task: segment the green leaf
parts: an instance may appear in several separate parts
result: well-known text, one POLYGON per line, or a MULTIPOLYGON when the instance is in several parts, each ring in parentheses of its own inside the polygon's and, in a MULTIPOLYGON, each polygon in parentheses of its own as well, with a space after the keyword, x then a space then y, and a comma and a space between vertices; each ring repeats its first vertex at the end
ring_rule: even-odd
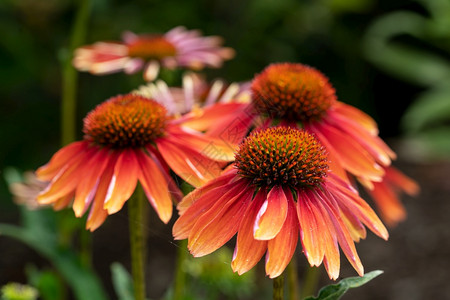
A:
POLYGON ((319 295, 317 297, 311 296, 304 299, 305 300, 335 300, 339 299, 351 288, 355 288, 363 285, 383 273, 383 271, 377 270, 368 273, 361 277, 353 277, 347 278, 342 280, 337 284, 330 285, 323 288, 319 291, 319 295))
POLYGON ((114 263, 111 265, 112 279, 113 285, 119 300, 133 300, 134 298, 132 278, 125 268, 119 263, 114 263))
POLYGON ((427 127, 433 126, 438 126, 446 121, 450 121, 450 83, 445 86, 433 89, 419 96, 415 101, 408 109, 403 116, 402 123, 403 128, 409 133, 415 133, 427 127))

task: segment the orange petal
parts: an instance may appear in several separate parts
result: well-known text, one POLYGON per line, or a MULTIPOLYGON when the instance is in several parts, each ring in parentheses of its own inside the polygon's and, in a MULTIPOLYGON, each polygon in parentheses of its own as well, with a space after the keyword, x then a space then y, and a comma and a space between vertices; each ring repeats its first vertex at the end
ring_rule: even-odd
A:
POLYGON ((246 187, 238 194, 231 198, 222 197, 212 208, 202 215, 199 218, 192 229, 189 236, 188 247, 194 257, 204 256, 214 251, 223 245, 236 234, 244 213, 253 195, 253 189, 249 189, 246 187), (218 202, 229 200, 224 205, 218 202))
POLYGON ((37 200, 40 204, 48 204, 54 202, 58 199, 70 193, 75 189, 82 177, 86 168, 87 168, 86 162, 90 160, 92 155, 98 150, 94 148, 90 148, 82 152, 80 155, 76 156, 66 164, 59 170, 58 174, 54 176, 52 180, 44 191, 43 191, 38 195, 37 200))
POLYGON ((321 231, 325 226, 322 225, 323 221, 320 214, 313 205, 312 206, 309 199, 303 191, 298 191, 297 210, 298 219, 300 226, 300 235, 304 253, 311 266, 318 266, 322 263, 325 251, 324 242, 321 236, 321 231))
POLYGON ((326 212, 330 218, 332 222, 330 225, 334 226, 336 235, 340 246, 349 261, 354 268, 360 276, 364 276, 364 269, 361 262, 356 250, 353 240, 344 223, 340 216, 339 209, 338 211, 337 204, 332 195, 326 191, 318 190, 317 195, 321 205, 325 208, 326 212))
POLYGON ((169 192, 168 183, 161 171, 152 159, 142 151, 136 151, 136 155, 140 166, 138 176, 140 182, 149 201, 162 221, 167 224, 171 218, 173 209, 173 204, 169 192))
POLYGON ((386 176, 382 179, 384 180, 397 189, 400 189, 404 191, 408 194, 412 196, 413 196, 419 193, 420 189, 419 185, 412 179, 407 176, 394 167, 389 167, 385 169, 386 173, 386 176))
POLYGON ((265 201, 259 211, 255 220, 254 227, 254 238, 258 240, 269 240, 274 238, 278 234, 282 227, 285 221, 287 216, 288 206, 288 202, 285 194, 283 190, 280 186, 276 185, 269 192, 265 201))
POLYGON ((232 169, 228 171, 225 171, 222 175, 210 181, 205 185, 199 188, 195 189, 183 198, 181 202, 177 206, 180 215, 183 215, 186 210, 195 202, 201 197, 211 190, 214 189, 219 188, 229 183, 232 179, 236 177, 237 169, 232 169))
POLYGON ((107 194, 105 198, 104 207, 108 212, 109 215, 117 212, 122 208, 124 204, 132 195, 136 187, 138 174, 139 174, 139 167, 134 150, 128 149, 124 149, 120 154, 117 160, 114 168, 114 172, 109 185, 107 194))
POLYGON ((377 235, 386 240, 387 240, 389 235, 386 228, 376 214, 372 209, 364 200, 354 193, 343 187, 331 181, 327 181, 327 187, 331 193, 335 196, 336 201, 340 202, 340 204, 349 208, 359 220, 377 235))
POLYGON ((75 198, 73 205, 73 209, 77 217, 81 217, 85 212, 94 197, 98 184, 100 178, 103 172, 106 167, 109 160, 108 150, 100 149, 90 160, 85 162, 89 167, 85 171, 76 189, 75 198))
POLYGON ((118 153, 112 153, 109 161, 103 173, 100 178, 94 199, 88 216, 86 225, 86 229, 93 231, 99 227, 105 220, 108 214, 104 207, 105 199, 108 193, 108 188, 114 173, 114 168, 116 164, 117 159, 119 155, 118 153))
POLYGON ((387 166, 391 164, 391 158, 394 159, 396 158, 396 154, 377 136, 371 134, 362 127, 348 119, 335 114, 329 114, 327 121, 330 125, 338 128, 345 133, 350 136, 363 146, 372 156, 376 158, 377 162, 381 163, 382 165, 387 166))
POLYGON ((360 110, 354 107, 338 101, 333 107, 333 110, 340 115, 344 116, 348 119, 353 120, 365 128, 373 135, 378 135, 378 128, 376 123, 371 117, 360 110))
POLYGON ((381 181, 381 179, 384 174, 384 170, 377 164, 373 158, 363 147, 350 137, 337 129, 330 126, 323 125, 317 122, 313 125, 305 126, 306 129, 316 134, 319 139, 329 152, 333 152, 333 156, 340 162, 345 169, 357 176, 367 178, 373 181, 381 181))
MULTIPOLYGON (((200 195, 196 201, 191 204, 178 219, 175 223, 172 231, 175 239, 184 239, 189 237, 189 234, 197 221, 204 213, 208 211, 215 205, 215 209, 219 209, 226 204, 226 200, 231 198, 237 195, 244 185, 239 182, 228 184, 206 191, 200 195)), ((184 199, 189 199, 189 195, 184 198, 180 204, 181 206, 186 201, 191 201, 184 199)))
POLYGON ((243 217, 238 230, 237 240, 231 264, 233 271, 238 273, 240 275, 248 271, 256 265, 267 249, 267 241, 254 240, 253 233, 254 221, 260 208, 267 197, 266 193, 260 190, 256 195, 252 202, 248 207, 243 217))
POLYGON ((340 207, 341 213, 341 217, 349 231, 350 235, 351 235, 353 240, 357 242, 361 239, 365 239, 366 237, 366 230, 362 223, 359 220, 348 207, 345 206, 341 204, 340 207))
POLYGON ((67 207, 73 199, 74 197, 74 192, 73 192, 64 196, 53 203, 53 209, 57 211, 61 210, 67 207))
POLYGON ((328 274, 330 278, 334 280, 338 278, 340 271, 340 257, 338 244, 335 230, 330 217, 323 207, 321 203, 321 199, 317 197, 316 193, 312 191, 306 191, 307 199, 305 202, 307 201, 314 212, 316 216, 317 222, 319 226, 317 233, 318 235, 319 243, 321 243, 324 250, 324 257, 323 262, 328 274))
POLYGON ((198 187, 219 176, 221 172, 221 165, 215 161, 210 159, 199 153, 181 144, 176 143, 165 138, 161 138, 156 140, 158 150, 159 150, 165 161, 175 173, 194 187, 198 187))
POLYGON ((374 183, 374 189, 368 191, 378 208, 384 221, 390 226, 394 226, 400 222, 406 219, 406 211, 404 207, 398 198, 395 192, 384 182, 378 183, 374 183))
POLYGON ((38 179, 44 181, 50 181, 53 177, 57 175, 60 170, 70 161, 76 159, 76 156, 81 155, 85 152, 88 147, 88 143, 85 141, 78 141, 70 144, 64 147, 54 154, 50 161, 45 165, 39 168, 36 172, 38 179))
MULTIPOLYGON (((291 195, 288 201, 288 206, 286 219, 281 229, 274 239, 269 240, 267 245, 268 249, 266 257, 266 274, 271 278, 275 278, 282 274, 295 252, 298 240, 298 224, 295 206, 291 195)), ((286 193, 290 194, 290 190, 286 193)))
POLYGON ((237 151, 237 145, 230 144, 223 140, 202 134, 196 131, 187 129, 186 127, 183 131, 180 127, 171 126, 169 134, 171 135, 171 139, 173 138, 196 151, 214 160, 219 161, 230 161, 234 160, 235 154, 236 149, 237 151))

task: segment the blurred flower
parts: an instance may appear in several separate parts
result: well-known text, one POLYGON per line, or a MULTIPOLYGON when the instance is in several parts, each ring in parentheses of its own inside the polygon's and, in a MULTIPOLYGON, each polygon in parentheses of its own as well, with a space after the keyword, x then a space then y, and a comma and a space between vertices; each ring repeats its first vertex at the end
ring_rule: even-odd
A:
POLYGON ((80 218, 91 205, 86 227, 92 231, 102 224, 107 215, 118 212, 134 192, 138 179, 141 184, 149 201, 163 222, 167 223, 172 215, 172 206, 171 195, 180 198, 180 192, 169 174, 169 166, 178 176, 197 187, 218 176, 221 171, 219 162, 232 160, 234 151, 229 145, 218 139, 205 138, 202 134, 182 127, 182 118, 176 122, 168 116, 165 107, 152 100, 133 93, 114 97, 102 103, 89 113, 84 120, 84 140, 72 143, 58 151, 46 165, 38 169, 36 173, 39 180, 50 181, 49 185, 36 199, 42 204, 52 204, 57 207, 69 206, 73 199, 73 208, 76 216, 80 218))
POLYGON ((367 203, 359 197, 353 188, 328 170, 328 160, 325 149, 312 135, 303 130, 285 127, 274 127, 252 133, 240 146, 233 165, 219 177, 190 193, 179 203, 178 208, 181 216, 174 225, 173 232, 175 239, 188 239, 188 249, 196 257, 208 254, 221 247, 237 233, 237 242, 231 265, 234 271, 241 274, 251 269, 261 258, 266 251, 266 273, 272 278, 279 276, 284 270, 294 254, 300 233, 304 253, 312 266, 318 266, 323 262, 330 278, 335 279, 339 276, 340 263, 338 243, 357 273, 363 275, 363 268, 353 243, 366 236, 364 224, 380 237, 388 239, 387 230, 367 203))
MULTIPOLYGON (((378 129, 374 120, 364 113, 356 108, 338 101, 334 90, 327 77, 314 68, 301 64, 281 63, 270 65, 253 79, 251 86, 252 101, 248 104, 248 108, 235 113, 235 118, 242 118, 246 115, 253 114, 255 119, 259 116, 263 121, 260 127, 266 127, 272 124, 280 124, 304 129, 314 134, 326 148, 329 154, 331 170, 345 181, 350 182, 349 174, 355 176, 368 191, 374 190, 375 183, 381 183, 377 187, 390 185, 383 182, 386 170, 391 164, 391 160, 396 158, 396 154, 378 137, 378 129)), ((392 193, 391 197, 381 200, 375 199, 381 210, 385 211, 393 201, 401 205, 397 193, 392 193)), ((401 210, 396 210, 400 215, 394 216, 395 212, 391 212, 390 220, 402 220, 401 210)), ((413 182, 413 180, 401 175, 409 182, 413 182)), ((407 183, 398 181, 401 187, 407 183)), ((382 193, 376 193, 379 197, 382 193)))
POLYGON ((148 81, 154 80, 157 76, 161 67, 172 69, 179 67, 187 68, 197 70, 206 67, 217 68, 221 66, 224 60, 230 59, 234 56, 234 52, 231 48, 221 47, 222 39, 215 36, 203 37, 198 30, 187 30, 183 27, 176 27, 163 35, 153 34, 143 35, 139 35, 129 32, 125 32, 123 36, 123 42, 99 42, 76 49, 73 63, 75 67, 81 71, 88 71, 93 74, 105 74, 118 72, 123 70, 127 73, 134 73, 144 68, 144 78, 148 81))
POLYGON ((36 200, 38 195, 47 187, 48 183, 37 179, 36 175, 32 171, 28 171, 23 174, 23 182, 14 182, 9 185, 9 189, 13 195, 14 202, 19 205, 23 205, 32 210, 39 208, 41 206, 36 200))
POLYGON ((1 299, 4 300, 33 300, 38 299, 39 294, 37 290, 34 287, 27 285, 20 284, 20 283, 11 282, 1 287, 1 299))
POLYGON ((235 83, 227 84, 222 80, 216 80, 210 84, 200 75, 193 73, 189 73, 183 76, 182 87, 168 87, 164 81, 159 80, 154 83, 149 83, 138 88, 135 92, 136 93, 152 99, 166 106, 169 114, 182 115, 194 111, 197 115, 200 108, 206 108, 218 103, 224 104, 229 103, 237 103, 248 102, 250 98, 249 82, 241 84, 235 83))

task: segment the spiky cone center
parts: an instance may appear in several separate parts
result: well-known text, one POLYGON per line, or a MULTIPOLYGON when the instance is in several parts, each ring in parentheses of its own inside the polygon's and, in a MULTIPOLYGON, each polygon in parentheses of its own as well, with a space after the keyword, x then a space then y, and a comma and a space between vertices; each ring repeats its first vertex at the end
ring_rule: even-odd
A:
POLYGON ((147 60, 154 59, 160 60, 166 57, 172 57, 176 55, 176 47, 172 43, 162 36, 143 36, 138 38, 134 41, 128 44, 128 55, 131 57, 135 57, 145 59, 147 60))
POLYGON ((159 137, 163 136, 168 118, 166 109, 160 104, 155 101, 136 94, 127 94, 114 97, 100 104, 85 117, 83 130, 86 139, 91 140, 98 145, 105 146, 112 148, 118 148, 141 147, 150 143, 159 137))
POLYGON ((288 186, 293 188, 304 187, 315 187, 325 180, 328 170, 328 160, 326 150, 312 135, 305 131, 286 127, 273 127, 253 133, 243 141, 236 156, 235 164, 241 177, 251 179, 254 184, 260 187, 272 187, 275 185, 288 186))
POLYGON ((319 120, 336 100, 335 90, 329 82, 328 78, 316 69, 302 64, 281 63, 270 65, 254 78, 251 85, 252 97, 252 101, 257 111, 272 118, 277 118, 290 121, 305 122, 313 120, 319 120))

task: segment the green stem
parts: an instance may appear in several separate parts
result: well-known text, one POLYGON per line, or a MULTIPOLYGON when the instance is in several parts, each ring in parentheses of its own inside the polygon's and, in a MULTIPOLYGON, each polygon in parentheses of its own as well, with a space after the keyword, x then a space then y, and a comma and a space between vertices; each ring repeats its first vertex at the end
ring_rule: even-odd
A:
POLYGON ((183 240, 178 242, 177 257, 175 275, 174 291, 174 295, 173 299, 176 300, 180 300, 183 298, 185 287, 186 281, 186 277, 183 266, 185 262, 188 258, 187 244, 187 240, 183 240))
POLYGON ((283 300, 284 298, 284 274, 281 274, 281 275, 273 279, 273 300, 283 300))
POLYGON ((61 121, 61 140, 63 146, 68 144, 74 141, 76 137, 76 95, 78 79, 78 74, 72 65, 72 54, 75 49, 84 43, 85 37, 87 31, 90 12, 90 0, 78 0, 79 4, 72 30, 69 49, 67 49, 66 58, 63 63, 62 94, 61 121))
POLYGON ((128 202, 129 225, 130 235, 130 242, 132 275, 133 279, 135 300, 145 300, 145 274, 144 270, 145 264, 145 248, 144 227, 145 221, 144 206, 145 202, 142 188, 138 186, 133 197, 128 202))
POLYGON ((320 269, 317 267, 308 267, 306 271, 304 282, 301 295, 301 299, 302 299, 308 296, 314 295, 317 288, 320 275, 320 269))
POLYGON ((295 255, 294 255, 291 260, 287 268, 288 276, 288 278, 289 300, 296 300, 300 299, 299 296, 299 288, 298 284, 299 280, 298 281, 297 264, 297 260, 295 255))

